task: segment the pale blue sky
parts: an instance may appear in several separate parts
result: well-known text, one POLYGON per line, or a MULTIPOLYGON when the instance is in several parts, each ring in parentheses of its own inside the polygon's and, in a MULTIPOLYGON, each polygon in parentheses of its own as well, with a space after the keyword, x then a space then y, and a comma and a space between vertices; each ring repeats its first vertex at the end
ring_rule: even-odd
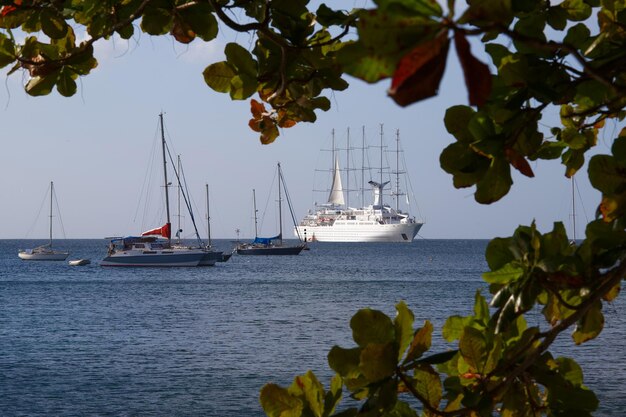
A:
MULTIPOLYGON (((220 59, 226 42, 250 43, 248 35, 221 35, 208 45, 197 40, 187 47, 175 43, 169 38, 154 38, 144 34, 129 45, 119 39, 95 47, 99 65, 89 76, 81 78, 77 95, 66 99, 55 92, 45 97, 30 97, 22 90, 27 78, 18 73, 5 79, 4 87, 0 88, 2 136, 0 191, 2 198, 0 238, 46 238, 48 221, 43 213, 34 224, 50 181, 54 180, 66 238, 97 238, 135 234, 160 224, 143 224, 137 209, 161 110, 166 113, 165 124, 175 152, 181 155, 188 184, 200 218, 205 216, 205 182, 211 189, 212 238, 234 238, 239 227, 242 238, 253 235, 251 189, 256 189, 259 209, 266 200, 277 160, 281 162, 297 215, 301 218, 320 196, 312 193, 316 169, 328 168, 331 160, 319 149, 328 146, 332 128, 341 139, 349 126, 357 142, 363 125, 369 142, 377 141, 380 122, 384 124, 387 139, 392 139, 395 129, 399 129, 421 215, 426 223, 417 238, 488 238, 511 235, 518 225, 536 221, 541 232, 551 230, 553 221, 561 220, 569 224, 571 205, 570 185, 558 160, 530 163, 536 175, 533 180, 514 173, 514 189, 501 201, 488 207, 475 203, 471 189, 454 190, 451 177, 439 167, 439 154, 453 139, 446 131, 442 121, 447 106, 467 103, 465 87, 452 48, 439 96, 402 109, 386 96, 389 80, 371 86, 349 77, 350 89, 330 96, 333 106, 328 112, 318 112, 318 122, 283 130, 276 143, 264 147, 247 125, 250 115, 248 101, 232 102, 228 95, 216 93, 205 85, 201 73, 207 65, 220 59)), ((586 172, 577 179, 584 207, 578 207, 577 224, 582 225, 593 216, 600 195, 587 184, 586 172)), ((611 126, 603 134, 595 152, 606 153, 619 127, 611 126)), ((262 234, 271 234, 276 228, 267 220, 262 234)), ((204 236, 205 225, 199 225, 204 236)))

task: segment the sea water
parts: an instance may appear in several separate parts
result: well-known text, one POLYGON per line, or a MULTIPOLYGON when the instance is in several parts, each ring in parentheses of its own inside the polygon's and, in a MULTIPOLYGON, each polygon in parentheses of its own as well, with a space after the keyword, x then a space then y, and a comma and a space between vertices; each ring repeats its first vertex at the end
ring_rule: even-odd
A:
MULTIPOLYGON (((0 416, 264 416, 258 397, 263 384, 271 382, 288 387, 295 376, 312 369, 327 388, 332 374, 326 358, 332 346, 354 347, 348 320, 361 308, 375 308, 393 317, 397 303, 403 299, 415 314, 416 327, 428 319, 435 325, 434 345, 444 350, 448 347, 441 338, 441 327, 450 314, 471 315, 476 290, 488 296, 481 273, 487 270, 484 254, 487 240, 422 240, 407 244, 313 244, 298 256, 234 256, 227 262, 204 268, 106 268, 97 264, 106 255, 106 240, 59 240, 57 247, 71 251, 69 259, 89 258, 91 265, 75 267, 63 262, 20 261, 17 249, 33 247, 43 242, 20 240, 0 240, 0 416)), ((584 368, 586 385, 593 389, 601 401, 597 416, 626 416, 626 327, 623 296, 604 310, 607 325, 598 339, 575 347, 568 334, 561 336, 552 352, 575 358, 584 368)), ((230 251, 234 242, 220 240, 215 242, 219 248, 230 251)))

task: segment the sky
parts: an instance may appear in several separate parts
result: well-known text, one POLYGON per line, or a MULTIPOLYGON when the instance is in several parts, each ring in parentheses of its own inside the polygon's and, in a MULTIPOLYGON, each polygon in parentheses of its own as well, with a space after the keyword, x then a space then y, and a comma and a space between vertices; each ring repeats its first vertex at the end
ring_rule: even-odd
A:
MULTIPOLYGON (((271 145, 261 145, 257 133, 249 129, 250 101, 231 101, 228 95, 215 92, 205 84, 201 72, 209 64, 223 59, 223 47, 230 41, 250 47, 250 36, 220 32, 217 39, 207 44, 197 40, 187 46, 175 43, 170 37, 151 37, 144 34, 128 43, 119 39, 95 45, 99 66, 79 81, 77 95, 66 99, 55 92, 45 97, 30 97, 22 89, 28 78, 18 72, 6 78, 6 68, 0 71, 5 84, 0 87, 0 119, 1 127, 0 176, 0 239, 48 238, 46 191, 54 180, 62 227, 55 218, 55 237, 82 238, 135 235, 161 224, 142 211, 142 197, 158 127, 158 115, 163 111, 169 145, 181 160, 202 236, 206 236, 205 184, 209 184, 212 239, 253 238, 252 189, 256 192, 259 217, 268 199, 277 161, 281 164, 297 218, 301 218, 321 197, 313 191, 322 169, 330 168, 330 156, 319 149, 328 149, 333 128, 337 139, 344 139, 349 127, 353 141, 359 141, 364 126, 368 143, 378 142, 381 123, 386 141, 392 140, 398 128, 419 212, 411 212, 426 223, 416 239, 486 239, 512 235, 517 226, 535 221, 541 233, 550 231, 554 221, 563 221, 570 231, 571 219, 571 184, 558 160, 530 162, 536 177, 527 178, 513 171, 514 186, 506 197, 488 207, 475 202, 472 188, 454 189, 451 176, 439 166, 439 153, 455 139, 445 130, 443 119, 447 106, 467 103, 467 92, 452 49, 438 96, 401 109, 386 95, 389 79, 372 85, 347 76, 350 87, 344 92, 327 92, 333 106, 328 112, 317 111, 317 123, 303 123, 281 131, 281 136, 271 145)), ((582 226, 593 218, 600 196, 588 183, 585 167, 577 179, 577 232, 580 238, 582 226)), ((608 126, 593 153, 607 153, 619 126, 608 126)), ((259 234, 268 236, 276 230, 276 224, 265 220, 259 234)), ((183 236, 187 236, 192 229, 186 216, 183 236)), ((176 190, 172 190, 171 205, 176 212, 176 190)), ((151 180, 152 188, 159 189, 159 178, 151 180)), ((546 126, 557 119, 546 117, 546 126)))

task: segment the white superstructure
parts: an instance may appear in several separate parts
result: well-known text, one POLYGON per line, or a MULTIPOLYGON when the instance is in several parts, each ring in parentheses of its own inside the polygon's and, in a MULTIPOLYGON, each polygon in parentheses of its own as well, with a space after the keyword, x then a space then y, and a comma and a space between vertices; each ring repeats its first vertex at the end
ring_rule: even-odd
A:
MULTIPOLYGON (((390 181, 382 182, 369 181, 373 194, 373 204, 359 208, 346 206, 338 157, 334 159, 332 184, 327 203, 318 205, 303 218, 294 230, 295 234, 308 242, 412 242, 423 224, 408 213, 383 202, 384 187, 388 185, 390 181)), ((395 194, 397 198, 401 194, 396 187, 395 194)), ((396 170, 396 176, 401 172, 396 170)), ((382 141, 382 127, 381 129, 381 143, 382 141)))

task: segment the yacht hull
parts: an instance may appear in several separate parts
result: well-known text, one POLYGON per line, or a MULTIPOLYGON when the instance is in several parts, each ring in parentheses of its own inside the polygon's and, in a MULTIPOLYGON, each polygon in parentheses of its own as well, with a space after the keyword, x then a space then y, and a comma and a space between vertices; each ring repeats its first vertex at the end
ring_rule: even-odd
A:
POLYGON ((254 247, 246 246, 238 247, 236 251, 238 255, 259 255, 263 256, 270 255, 297 255, 304 249, 304 245, 300 245, 296 246, 285 246, 263 247, 254 247))
POLYGON ((135 253, 116 253, 108 256, 100 261, 100 266, 138 267, 193 267, 198 266, 205 254, 202 250, 197 252, 177 253, 135 253))
POLYGON ((22 251, 18 253, 18 257, 23 260, 44 261, 63 261, 69 256, 69 252, 57 252, 35 253, 26 251, 22 251))

